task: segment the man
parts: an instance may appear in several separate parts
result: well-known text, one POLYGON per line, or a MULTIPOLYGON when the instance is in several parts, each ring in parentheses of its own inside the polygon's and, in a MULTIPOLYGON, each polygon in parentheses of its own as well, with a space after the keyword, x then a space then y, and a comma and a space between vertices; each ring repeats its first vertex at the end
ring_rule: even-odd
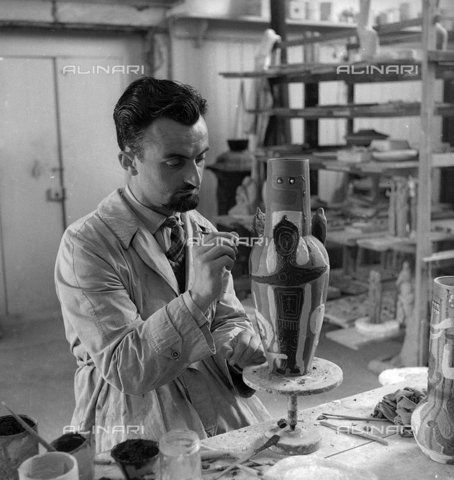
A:
POLYGON ((145 77, 131 83, 115 106, 114 117, 120 149, 119 160, 127 175, 127 186, 114 192, 101 202, 97 210, 70 226, 63 237, 56 264, 56 288, 61 303, 67 338, 78 364, 75 380, 76 406, 72 421, 73 426, 82 431, 96 431, 97 452, 107 450, 124 439, 139 436, 158 440, 165 431, 178 428, 195 430, 202 438, 270 419, 268 412, 242 380, 241 369, 248 365, 260 364, 266 361, 261 344, 234 292, 231 271, 236 253, 235 234, 217 232, 213 225, 196 211, 206 155, 209 147, 207 126, 204 119, 207 103, 193 88, 175 82, 145 77))

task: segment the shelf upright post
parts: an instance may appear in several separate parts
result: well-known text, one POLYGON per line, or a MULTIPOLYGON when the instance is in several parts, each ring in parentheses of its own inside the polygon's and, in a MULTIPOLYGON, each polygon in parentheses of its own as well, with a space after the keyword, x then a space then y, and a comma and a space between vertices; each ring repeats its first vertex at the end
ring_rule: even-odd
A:
POLYGON ((431 243, 429 233, 431 231, 432 167, 433 139, 432 128, 434 116, 434 105, 435 77, 436 63, 429 60, 429 52, 436 49, 436 31, 435 27, 437 10, 436 5, 436 0, 422 0, 423 22, 422 43, 421 80, 422 91, 421 96, 421 124, 418 183, 418 208, 415 277, 415 298, 414 321, 419 323, 418 346, 418 359, 420 366, 426 366, 428 359, 428 345, 430 320, 429 309, 431 286, 430 264, 422 260, 432 253, 431 243))
MULTIPOLYGON (((291 137, 290 120, 285 118, 281 118, 274 116, 270 116, 267 137, 271 142, 270 144, 280 144, 291 143, 291 137)), ((270 0, 270 28, 280 35, 283 42, 287 41, 286 7, 286 3, 281 0, 270 0)), ((273 92, 275 106, 289 108, 289 88, 287 83, 277 83, 270 79, 270 85, 273 92)), ((280 60, 281 64, 287 64, 287 50, 282 48, 280 54, 280 60)))
MULTIPOLYGON (((310 149, 319 147, 319 119, 310 119, 304 121, 304 143, 308 145, 310 149)), ((304 107, 315 107, 319 105, 319 83, 308 83, 304 82, 304 107)), ((304 63, 315 63, 319 61, 318 54, 318 50, 314 48, 315 44, 305 45, 304 52, 304 63)), ((307 32, 306 36, 311 37, 315 35, 315 32, 307 32)))

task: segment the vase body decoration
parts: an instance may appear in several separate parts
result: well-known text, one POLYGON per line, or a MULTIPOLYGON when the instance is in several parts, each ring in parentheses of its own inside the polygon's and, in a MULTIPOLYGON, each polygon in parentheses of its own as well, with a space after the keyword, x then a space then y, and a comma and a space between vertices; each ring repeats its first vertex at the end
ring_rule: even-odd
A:
POLYGON ((430 328, 428 378, 428 389, 427 396, 416 408, 412 415, 411 422, 413 432, 418 445, 426 456, 439 463, 454 464, 454 366, 453 362, 454 344, 454 275, 435 278, 434 284, 430 328))
POLYGON ((250 256, 250 270, 252 297, 254 301, 257 324, 271 373, 288 376, 304 375, 309 372, 319 338, 324 316, 329 277, 329 260, 324 244, 326 237, 326 220, 323 209, 319 209, 311 220, 309 177, 309 161, 305 159, 278 159, 268 159, 267 174, 266 214, 263 222, 263 214, 258 210, 253 225, 253 232, 257 235, 250 256))

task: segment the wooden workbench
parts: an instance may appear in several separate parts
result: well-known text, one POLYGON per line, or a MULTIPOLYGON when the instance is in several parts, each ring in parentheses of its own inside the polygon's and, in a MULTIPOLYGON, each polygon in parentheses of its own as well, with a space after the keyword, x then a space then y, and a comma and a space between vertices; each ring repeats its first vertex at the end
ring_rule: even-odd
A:
MULTIPOLYGON (((337 462, 367 470, 375 474, 378 480, 427 480, 431 479, 446 480, 454 478, 454 465, 445 465, 434 462, 424 455, 413 438, 403 438, 397 433, 379 434, 388 440, 389 446, 355 436, 337 432, 319 425, 322 436, 322 444, 320 449, 310 455, 325 458, 329 458, 337 462)), ((373 390, 304 410, 304 399, 299 400, 300 409, 299 420, 317 425, 317 418, 323 413, 327 413, 356 416, 370 416, 379 400, 384 396, 406 386, 414 386, 404 383, 389 385, 373 390)), ((263 442, 263 434, 271 427, 276 425, 275 421, 263 424, 247 427, 214 437, 203 441, 208 447, 236 452, 240 457, 263 442)), ((122 478, 115 466, 97 466, 95 480, 99 480, 103 476, 116 480, 122 478)), ((346 426, 354 424, 361 428, 367 422, 359 421, 332 419, 330 423, 346 426)), ((271 459, 284 458, 267 450, 253 458, 271 459)), ((252 477, 242 472, 234 477, 227 474, 221 478, 241 480, 252 477)), ((378 427, 391 426, 391 423, 370 422, 369 425, 374 425, 374 434, 378 433, 378 427)), ((215 475, 204 473, 203 480, 209 480, 215 475)), ((282 412, 284 417, 287 412, 282 412)))

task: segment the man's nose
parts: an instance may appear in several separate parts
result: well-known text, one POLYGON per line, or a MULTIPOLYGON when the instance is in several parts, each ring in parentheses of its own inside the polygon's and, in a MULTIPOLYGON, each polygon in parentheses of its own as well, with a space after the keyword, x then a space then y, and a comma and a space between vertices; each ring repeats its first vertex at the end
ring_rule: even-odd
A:
POLYGON ((195 187, 200 187, 202 178, 203 171, 203 167, 202 167, 198 165, 194 162, 189 162, 189 164, 186 169, 185 172, 185 177, 184 179, 185 183, 193 185, 195 187))

